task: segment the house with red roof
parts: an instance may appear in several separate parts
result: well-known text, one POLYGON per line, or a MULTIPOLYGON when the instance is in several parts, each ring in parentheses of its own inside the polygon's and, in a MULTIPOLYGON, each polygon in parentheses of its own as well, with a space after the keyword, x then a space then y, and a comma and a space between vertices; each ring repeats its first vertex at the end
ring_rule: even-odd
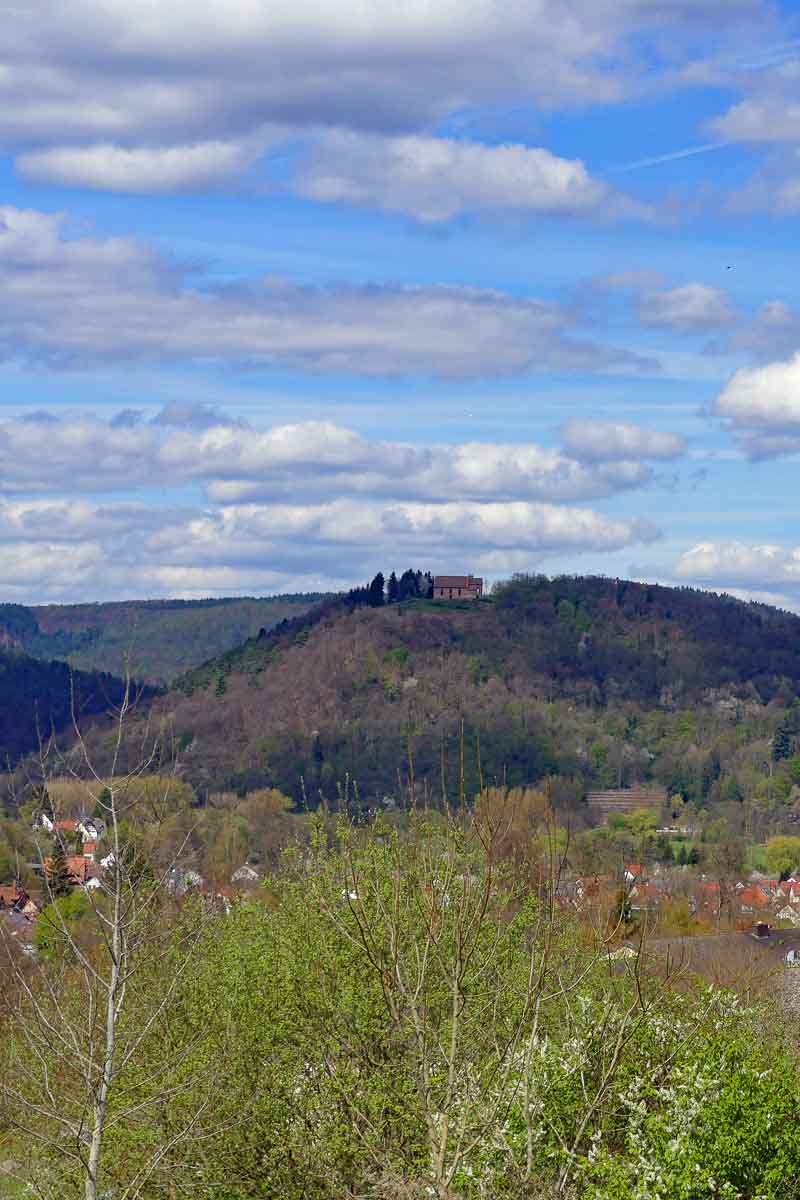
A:
POLYGON ((472 575, 460 576, 448 576, 440 575, 433 578, 433 600, 460 599, 479 600, 483 591, 483 579, 472 575))

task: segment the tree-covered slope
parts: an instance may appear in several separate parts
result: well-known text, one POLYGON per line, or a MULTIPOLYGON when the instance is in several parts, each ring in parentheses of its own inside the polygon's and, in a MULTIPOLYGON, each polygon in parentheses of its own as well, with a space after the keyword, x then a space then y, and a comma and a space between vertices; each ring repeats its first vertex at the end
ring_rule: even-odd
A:
POLYGON ((198 788, 276 786, 310 804, 352 781, 370 799, 413 787, 433 800, 461 791, 461 741, 464 728, 464 790, 473 795, 482 779, 524 783, 554 773, 577 795, 592 786, 613 786, 651 778, 696 803, 719 802, 760 785, 769 767, 770 799, 788 803, 792 780, 788 774, 780 797, 771 741, 780 726, 788 740, 785 762, 794 761, 800 729, 795 700, 800 690, 800 617, 708 593, 595 578, 537 578, 516 578, 483 603, 440 604, 422 600, 376 607, 331 602, 183 676, 164 702, 188 751, 184 767, 198 788))
POLYGON ((67 733, 71 730, 73 714, 83 718, 105 714, 120 701, 124 686, 121 680, 105 673, 73 671, 64 663, 41 661, 13 650, 0 650, 0 762, 4 767, 37 748, 41 738, 46 740, 52 733, 67 733))
POLYGON ((39 659, 59 659, 81 669, 122 673, 129 652, 136 677, 155 683, 167 683, 176 675, 226 651, 292 615, 306 611, 319 597, 315 595, 288 595, 262 599, 246 598, 195 601, 165 600, 72 605, 52 605, 28 608, 18 605, 0 605, 0 645, 13 646, 39 659))

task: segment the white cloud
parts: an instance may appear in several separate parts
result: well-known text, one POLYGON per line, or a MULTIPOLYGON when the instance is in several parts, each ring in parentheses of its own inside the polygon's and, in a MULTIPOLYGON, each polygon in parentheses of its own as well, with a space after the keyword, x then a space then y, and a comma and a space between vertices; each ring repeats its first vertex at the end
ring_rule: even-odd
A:
POLYGON ((729 142, 764 148, 769 152, 751 178, 730 196, 728 206, 732 212, 762 211, 780 214, 792 214, 800 210, 800 63, 795 48, 789 59, 768 70, 755 72, 750 79, 744 81, 749 93, 735 103, 724 114, 706 123, 713 134, 729 142))
POLYGON ((389 501, 381 503, 340 498, 324 504, 239 505, 185 515, 143 508, 139 513, 118 504, 63 506, 2 507, 0 517, 5 594, 24 602, 173 594, 202 595, 344 586, 383 569, 419 561, 439 570, 452 560, 517 565, 524 559, 531 565, 554 554, 616 549, 651 540, 657 534, 647 523, 611 518, 592 510, 526 502, 447 502, 440 504, 389 501))
POLYGON ((688 284, 664 291, 647 291, 640 298, 638 306, 639 319, 646 325, 667 327, 682 332, 691 333, 727 325, 734 319, 726 293, 717 288, 700 283, 693 282, 688 284))
POLYGON ((0 491, 36 495, 68 490, 74 493, 112 491, 120 487, 129 488, 157 482, 157 438, 154 431, 139 427, 118 427, 82 417, 63 422, 48 420, 0 422, 0 491))
POLYGON ((730 426, 752 458, 762 458, 800 450, 800 352, 789 360, 752 368, 743 368, 736 372, 715 400, 713 411, 730 426))
POLYGON ((333 549, 371 542, 411 553, 456 544, 480 548, 525 548, 537 551, 601 548, 615 549, 655 537, 653 529, 643 522, 609 518, 592 510, 526 502, 445 502, 438 504, 395 502, 380 505, 344 499, 321 505, 238 505, 168 528, 152 537, 151 544, 156 551, 167 552, 177 562, 224 556, 237 563, 264 556, 265 546, 285 539, 292 546, 284 552, 306 555, 309 541, 333 549))
POLYGON ((427 448, 372 440, 330 423, 306 423, 261 431, 226 425, 203 427, 105 422, 78 416, 62 420, 10 420, 0 423, 0 480, 8 498, 0 501, 0 532, 6 596, 26 601, 201 593, 345 586, 381 568, 422 561, 439 570, 456 559, 493 572, 534 565, 554 554, 618 549, 659 536, 647 522, 610 516, 566 501, 609 494, 648 482, 649 470, 634 460, 584 465, 559 451, 534 445, 474 443, 427 448), (169 507, 151 499, 154 487, 174 486, 185 507, 169 507), (141 494, 142 501, 119 501, 114 495, 120 488, 141 494))
POLYGON ((25 543, 56 542, 62 545, 103 538, 118 540, 130 534, 140 535, 163 524, 166 520, 175 519, 174 514, 142 504, 116 502, 99 506, 78 498, 41 499, 37 498, 10 502, 0 502, 0 543, 25 543))
POLYGON ((108 144, 56 148, 23 153, 16 158, 16 167, 25 178, 38 182, 63 184, 67 186, 133 193, 155 193, 198 190, 230 183, 250 165, 254 156, 245 145, 234 142, 210 141, 187 146, 125 148, 108 144))
POLYGON ((732 586, 765 591, 781 585, 800 585, 800 547, 787 547, 776 544, 747 544, 736 541, 710 541, 697 544, 680 557, 675 568, 676 578, 725 587, 732 586))
POLYGON ((55 599, 70 596, 91 597, 93 587, 103 587, 102 572, 108 560, 101 547, 93 543, 60 543, 56 541, 38 541, 31 543, 22 542, 3 546, 3 589, 6 598, 24 603, 33 603, 50 598, 55 599))
POLYGON ((591 463, 641 459, 674 460, 686 451, 686 442, 684 438, 671 433, 646 429, 633 424, 598 421, 590 419, 576 419, 566 423, 562 430, 563 445, 568 454, 581 461, 591 463))
MULTIPOLYGON (((215 186, 247 165, 250 144, 266 129, 283 125, 297 135, 323 127, 386 134, 426 134, 451 112, 510 102, 541 107, 618 101, 638 88, 682 83, 674 63, 684 63, 699 31, 713 31, 715 44, 724 43, 727 30, 714 29, 709 2, 654 4, 649 0, 537 0, 511 5, 501 0, 407 0, 402 5, 370 0, 344 5, 325 0, 204 0, 203 5, 180 0, 156 7, 148 0, 38 0, 34 5, 15 5, 0 31, 0 144, 20 154, 20 167, 34 178, 128 191, 215 186), (657 36, 659 55, 648 52, 657 36)), ((760 0, 727 0, 737 38, 746 20, 768 10, 760 0)))
POLYGON ((243 579, 266 566, 291 578, 312 569, 328 581, 352 582, 412 560, 440 570, 455 560, 502 570, 501 562, 517 567, 525 559, 530 566, 559 553, 579 554, 600 549, 612 551, 657 537, 652 527, 640 521, 613 519, 592 510, 526 502, 446 502, 437 504, 397 501, 380 503, 340 498, 324 504, 233 505, 183 522, 176 522, 148 539, 147 556, 162 570, 233 570, 243 579))
MULTIPOLYGON (((300 126, 322 122, 360 128, 406 128, 431 121, 453 109, 516 95, 544 104, 618 99, 636 78, 636 45, 625 40, 644 31, 670 32, 678 55, 681 35, 709 28, 710 3, 654 5, 647 0, 617 2, 534 0, 513 7, 500 1, 410 0, 398 6, 375 0, 340 6, 325 0, 276 0, 268 5, 252 0, 206 0, 202 6, 182 0, 156 8, 147 0, 40 0, 35 6, 17 6, 0 34, 3 98, 1 127, 9 138, 72 136, 94 141, 115 133, 126 136, 185 131, 207 137, 280 118, 300 126)), ((762 7, 754 2, 735 5, 740 19, 762 7)))
POLYGON ((430 498, 522 497, 566 501, 595 498, 649 483, 651 476, 647 467, 637 461, 588 468, 559 451, 534 444, 470 443, 429 448, 367 440, 351 430, 322 422, 311 422, 259 432, 211 429, 201 438, 173 436, 163 447, 160 456, 166 468, 210 479, 209 496, 216 502, 227 503, 287 494, 301 481, 305 492, 325 494, 332 487, 353 494, 408 496, 430 498))
POLYGON ((303 194, 323 202, 345 202, 405 213, 425 222, 443 221, 465 212, 502 210, 533 213, 599 216, 644 215, 645 208, 626 200, 607 185, 590 177, 582 160, 559 158, 547 150, 518 144, 489 146, 473 142, 422 136, 385 138, 346 131, 333 131, 321 138, 300 170, 295 186, 303 194))
POLYGON ((64 420, 0 421, 0 492, 32 495, 70 490, 74 494, 153 486, 180 486, 192 480, 205 484, 210 501, 221 504, 295 496, 299 487, 305 496, 358 495, 418 499, 529 499, 562 502, 599 498, 650 483, 651 470, 642 460, 667 447, 640 439, 642 451, 638 456, 631 441, 625 455, 610 453, 607 462, 583 463, 559 450, 532 443, 468 443, 430 447, 367 439, 355 431, 327 422, 307 422, 257 431, 234 423, 208 405, 169 405, 149 424, 128 419, 103 422, 78 416, 64 420))
POLYGON ((190 287, 179 269, 145 245, 128 238, 65 237, 63 216, 0 207, 0 280, 4 301, 0 314, 0 358, 42 361, 56 365, 95 364, 107 361, 189 361, 276 364, 298 370, 374 375, 430 374, 456 378, 545 370, 637 370, 654 364, 624 351, 572 335, 569 314, 555 304, 462 286, 378 287, 335 286, 316 288, 260 278, 237 286, 190 287))
POLYGON ((800 143, 800 104, 796 98, 800 81, 800 63, 795 59, 754 77, 751 83, 752 93, 734 104, 723 114, 707 122, 707 127, 711 132, 727 141, 762 144, 800 143))

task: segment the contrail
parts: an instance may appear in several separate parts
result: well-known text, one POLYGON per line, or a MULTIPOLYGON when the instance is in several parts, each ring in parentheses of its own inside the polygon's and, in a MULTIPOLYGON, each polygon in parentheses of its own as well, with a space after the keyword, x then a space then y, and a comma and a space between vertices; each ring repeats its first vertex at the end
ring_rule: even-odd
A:
POLYGON ((677 151, 643 159, 609 168, 608 171, 629 171, 648 167, 713 151, 729 146, 731 143, 727 141, 709 143, 685 148, 677 151))

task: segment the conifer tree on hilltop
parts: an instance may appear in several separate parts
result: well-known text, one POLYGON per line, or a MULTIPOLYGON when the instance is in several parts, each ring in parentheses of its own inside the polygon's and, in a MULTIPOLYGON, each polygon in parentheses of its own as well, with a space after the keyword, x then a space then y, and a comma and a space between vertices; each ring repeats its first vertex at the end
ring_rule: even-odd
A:
POLYGON ((384 590, 385 580, 383 574, 379 571, 372 581, 369 587, 369 598, 368 602, 371 607, 381 607, 384 603, 384 590))

